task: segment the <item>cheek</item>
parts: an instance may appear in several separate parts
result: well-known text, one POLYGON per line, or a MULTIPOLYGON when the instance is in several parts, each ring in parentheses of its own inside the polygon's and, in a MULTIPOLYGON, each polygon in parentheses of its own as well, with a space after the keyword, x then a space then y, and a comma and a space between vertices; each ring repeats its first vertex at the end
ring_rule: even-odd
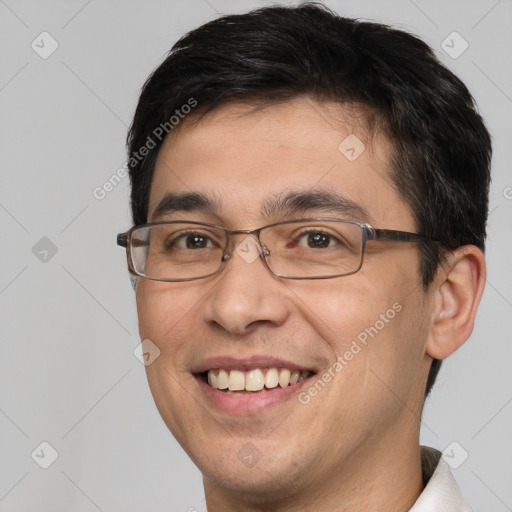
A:
POLYGON ((192 378, 184 366, 185 355, 190 350, 189 343, 191 329, 195 327, 194 316, 198 316, 196 307, 200 301, 190 290, 179 290, 175 282, 171 290, 169 284, 146 280, 139 283, 136 293, 140 340, 149 340, 157 346, 160 354, 146 368, 148 383, 156 405, 165 423, 180 443, 186 438, 187 420, 194 414, 194 400, 190 400, 190 390, 193 386, 186 383, 192 378))
POLYGON ((176 333, 182 330, 194 313, 195 307, 200 301, 200 297, 181 289, 175 283, 171 284, 145 280, 139 283, 136 296, 139 327, 139 332, 141 339, 148 338, 158 344, 169 344, 169 340, 181 339, 176 333))
MULTIPOLYGON (((190 376, 184 364, 190 351, 190 342, 191 334, 198 335, 201 328, 197 321, 199 307, 204 296, 184 287, 178 287, 174 282, 171 289, 169 284, 146 280, 137 290, 137 306, 139 335, 141 340, 150 340, 159 349, 159 356, 153 363, 146 368, 151 387, 154 395, 162 376, 157 378, 157 374, 161 373, 166 382, 168 377, 173 377, 179 381, 190 376)), ((166 385, 173 384, 168 381, 166 385)))
POLYGON ((391 394, 386 388, 386 383, 400 395, 408 390, 402 390, 404 381, 411 383, 421 377, 428 328, 423 320, 425 306, 420 300, 421 290, 411 293, 407 280, 397 280, 390 276, 388 282, 381 281, 377 287, 376 281, 359 274, 328 283, 319 281, 300 284, 294 290, 302 316, 321 337, 320 342, 328 345, 332 353, 332 361, 339 360, 343 392, 356 387, 355 393, 368 396, 380 396, 381 392, 391 394))
POLYGON ((374 337, 375 332, 374 327, 377 322, 377 332, 383 331, 396 315, 393 305, 397 301, 397 297, 392 293, 384 293, 368 283, 359 273, 352 276, 346 276, 338 280, 322 281, 298 282, 294 287, 293 291, 297 299, 297 307, 306 321, 312 325, 317 333, 329 344, 336 355, 341 355, 350 348, 352 341, 359 339, 363 344, 366 339, 374 337), (384 320, 380 319, 384 314, 384 320))
POLYGON ((139 331, 140 338, 144 339, 148 338, 154 341, 157 341, 162 338, 162 335, 169 326, 169 320, 171 316, 168 308, 169 304, 169 297, 164 294, 160 294, 152 293, 146 289, 151 286, 141 286, 137 291, 137 308, 139 331))

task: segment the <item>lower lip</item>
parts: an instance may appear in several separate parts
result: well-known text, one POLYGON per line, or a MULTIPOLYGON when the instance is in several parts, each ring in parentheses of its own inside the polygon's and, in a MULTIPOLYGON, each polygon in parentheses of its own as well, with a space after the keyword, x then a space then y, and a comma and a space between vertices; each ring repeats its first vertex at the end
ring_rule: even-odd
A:
POLYGON ((231 394, 224 392, 212 387, 205 382, 201 376, 195 376, 202 392, 210 403, 216 408, 224 412, 234 415, 245 416, 258 414, 276 405, 281 404, 289 400, 296 395, 304 384, 308 381, 310 377, 285 388, 277 387, 267 391, 248 394, 231 394))

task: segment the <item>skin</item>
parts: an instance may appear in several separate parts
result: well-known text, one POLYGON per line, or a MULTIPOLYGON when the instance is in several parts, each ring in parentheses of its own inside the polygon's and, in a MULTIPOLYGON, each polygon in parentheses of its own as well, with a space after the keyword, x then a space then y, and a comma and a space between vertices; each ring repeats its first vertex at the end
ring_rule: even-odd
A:
MULTIPOLYGON (((409 510, 423 489, 418 436, 426 381, 432 357, 445 358, 469 337, 486 274, 483 253, 469 245, 451 253, 427 292, 422 288, 416 244, 369 242, 361 271, 338 279, 295 281, 273 277, 260 258, 249 264, 235 253, 221 273, 206 279, 182 283, 170 283, 140 279, 136 288, 140 338, 153 340, 162 354, 147 368, 148 382, 160 413, 170 430, 203 474, 208 511, 318 511, 409 510), (221 355, 244 357, 263 354, 291 360, 324 374, 365 328, 371 326, 397 302, 403 309, 305 406, 295 396, 256 415, 232 415, 214 408, 191 373, 203 359, 221 355), (244 464, 238 454, 249 442, 261 458, 251 467, 244 464)), ((219 224, 232 229, 254 229, 280 219, 262 217, 260 207, 269 196, 288 190, 334 190, 363 206, 368 213, 367 221, 374 227, 416 232, 411 210, 391 183, 389 164, 390 142, 376 132, 370 139, 364 125, 364 118, 352 109, 303 97, 255 111, 247 105, 231 103, 218 108, 198 122, 183 122, 178 131, 168 138, 160 151, 151 190, 148 221, 187 219, 219 224), (156 217, 152 214, 166 192, 215 192, 223 204, 218 216, 194 211, 156 217), (352 163, 338 149, 340 142, 352 132, 366 144, 366 150, 352 163)), ((298 216, 333 216, 327 210, 316 210, 298 216)), ((236 235, 235 243, 241 242, 246 235, 236 235)))

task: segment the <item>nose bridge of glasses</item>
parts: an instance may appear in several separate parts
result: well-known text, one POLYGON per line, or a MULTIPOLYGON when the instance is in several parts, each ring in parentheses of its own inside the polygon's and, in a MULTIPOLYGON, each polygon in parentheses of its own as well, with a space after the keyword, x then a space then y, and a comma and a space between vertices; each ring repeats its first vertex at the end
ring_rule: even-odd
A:
POLYGON ((256 229, 242 230, 225 230, 228 240, 223 257, 223 261, 230 259, 233 251, 238 253, 246 262, 249 258, 252 261, 262 254, 266 256, 270 254, 265 244, 261 242, 260 237, 261 228, 256 229))

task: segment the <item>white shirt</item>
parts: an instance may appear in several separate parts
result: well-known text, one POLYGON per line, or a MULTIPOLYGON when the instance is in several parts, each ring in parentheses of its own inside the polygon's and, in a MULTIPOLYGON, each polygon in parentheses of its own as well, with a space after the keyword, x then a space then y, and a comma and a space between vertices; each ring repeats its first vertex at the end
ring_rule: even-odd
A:
POLYGON ((426 485, 423 491, 409 512, 473 512, 472 510, 463 499, 458 486, 452 474, 448 465, 441 456, 441 452, 437 450, 427 447, 421 447, 421 454, 423 475, 423 479, 426 485))

